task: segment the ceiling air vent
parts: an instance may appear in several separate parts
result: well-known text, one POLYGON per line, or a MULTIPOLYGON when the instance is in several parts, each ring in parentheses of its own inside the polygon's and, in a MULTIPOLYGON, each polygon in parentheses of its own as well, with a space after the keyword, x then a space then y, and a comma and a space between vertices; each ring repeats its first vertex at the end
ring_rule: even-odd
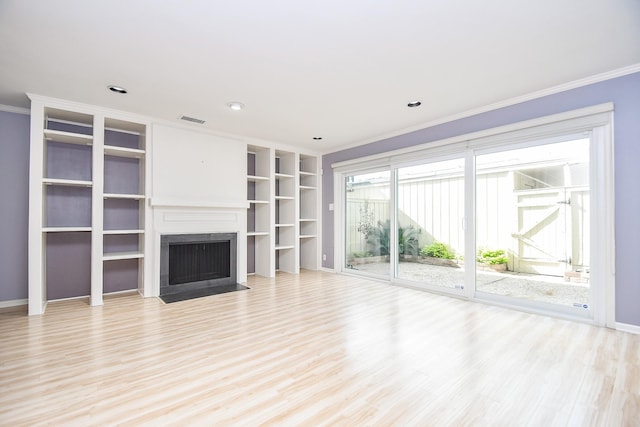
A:
POLYGON ((203 120, 199 119, 183 115, 178 118, 181 120, 200 124, 204 124, 206 122, 203 120))

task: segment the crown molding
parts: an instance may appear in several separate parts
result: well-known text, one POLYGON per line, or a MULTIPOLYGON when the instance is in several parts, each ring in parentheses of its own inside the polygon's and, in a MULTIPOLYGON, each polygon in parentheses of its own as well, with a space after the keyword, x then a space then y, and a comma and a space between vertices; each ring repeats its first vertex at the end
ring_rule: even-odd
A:
POLYGON ((30 115, 30 110, 26 108, 17 107, 6 105, 0 104, 0 111, 8 112, 13 113, 26 115, 30 115))
POLYGON ((493 103, 455 114, 416 125, 392 132, 383 134, 354 143, 345 145, 338 150, 323 152, 323 155, 356 147, 383 140, 446 123, 514 105, 578 88, 624 76, 638 72, 640 72, 640 62, 629 66, 613 70, 548 88, 493 103))

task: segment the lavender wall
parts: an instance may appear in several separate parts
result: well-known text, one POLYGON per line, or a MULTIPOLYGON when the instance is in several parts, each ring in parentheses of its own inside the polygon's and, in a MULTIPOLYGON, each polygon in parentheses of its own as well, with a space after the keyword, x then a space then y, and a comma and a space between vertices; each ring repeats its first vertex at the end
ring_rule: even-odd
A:
POLYGON ((28 211, 29 133, 30 119, 28 115, 17 114, 0 111, 0 234, 1 238, 0 253, 0 302, 24 299, 28 298, 28 267, 27 263, 28 243, 28 211))
POLYGON ((327 258, 322 267, 333 268, 334 243, 333 234, 334 213, 328 210, 328 205, 334 201, 332 164, 338 162, 430 142, 513 123, 608 102, 614 102, 615 185, 616 257, 616 321, 640 326, 640 276, 635 269, 640 238, 640 192, 637 187, 640 180, 640 72, 617 78, 502 108, 353 148, 323 155, 323 252, 327 258))

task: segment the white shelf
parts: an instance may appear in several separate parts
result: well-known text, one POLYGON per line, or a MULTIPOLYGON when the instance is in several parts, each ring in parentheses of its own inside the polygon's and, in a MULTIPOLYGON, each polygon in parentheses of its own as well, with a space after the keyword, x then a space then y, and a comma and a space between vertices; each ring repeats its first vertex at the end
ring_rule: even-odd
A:
POLYGON ((314 186, 309 186, 301 185, 299 187, 300 190, 315 190, 318 188, 314 186))
POLYGON ((300 218, 299 221, 302 222, 312 222, 317 221, 317 219, 307 218, 300 218))
POLYGON ((105 235, 119 235, 138 234, 144 234, 145 230, 141 229, 130 229, 128 230, 104 230, 103 233, 105 235))
POLYGON ((293 227, 294 225, 295 224, 291 224, 285 223, 287 224, 275 224, 275 227, 293 227))
POLYGON ((49 141, 53 141, 73 144, 82 145, 93 145, 93 138, 91 135, 87 135, 68 132, 54 130, 48 129, 44 129, 44 138, 49 141))
POLYGON ((140 252, 117 252, 115 253, 105 253, 103 256, 103 261, 119 260, 134 259, 144 258, 144 253, 140 252))
POLYGON ((278 200, 294 200, 294 197, 292 196, 275 196, 275 199, 278 200))
POLYGON ((249 209, 249 201, 205 201, 190 199, 182 199, 164 198, 152 197, 149 202, 149 205, 153 207, 181 207, 204 208, 238 209, 249 209))
POLYGON ((61 186, 84 187, 92 187, 92 181, 74 180, 65 179, 47 178, 43 178, 42 181, 44 185, 57 185, 61 186))
POLYGON ((103 195, 104 199, 124 199, 137 200, 141 200, 145 198, 145 196, 143 195, 130 194, 110 193, 104 193, 103 195))
POLYGON ((281 173, 274 173, 274 176, 277 178, 294 178, 294 175, 281 173))
POLYGON ((247 175, 247 180, 250 181, 256 182, 257 181, 269 181, 269 178, 267 177, 251 175, 247 175))
POLYGON ((295 246, 293 245, 278 245, 274 248, 276 251, 281 250, 294 249, 295 246))
POLYGON ((300 170, 299 173, 300 175, 311 176, 316 176, 316 173, 310 172, 308 172, 300 170))
POLYGON ((268 236, 269 234, 269 232, 263 232, 253 231, 251 232, 247 232, 247 236, 268 236))
POLYGON ((300 235, 299 238, 302 239, 315 238, 318 236, 316 235, 300 235))
POLYGON ((109 155, 116 156, 132 158, 142 158, 146 155, 144 150, 129 148, 115 146, 111 146, 105 145, 104 148, 105 155, 109 155))
POLYGON ((251 204, 267 204, 270 202, 263 200, 249 200, 247 201, 251 204))
POLYGON ((41 231, 48 233, 70 232, 88 232, 92 231, 92 227, 44 227, 41 231))

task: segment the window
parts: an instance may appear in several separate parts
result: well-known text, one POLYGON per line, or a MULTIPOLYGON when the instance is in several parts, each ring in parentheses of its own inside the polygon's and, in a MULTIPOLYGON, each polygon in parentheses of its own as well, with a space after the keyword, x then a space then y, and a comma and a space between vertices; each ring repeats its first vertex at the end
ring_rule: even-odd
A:
POLYGON ((343 243, 336 263, 342 272, 382 277, 393 283, 519 307, 523 309, 591 319, 598 324, 613 324, 614 279, 613 272, 613 173, 611 123, 611 105, 607 104, 439 142, 395 152, 364 162, 352 161, 334 165, 338 185, 335 190, 343 193, 342 206, 337 206, 344 220, 336 229, 336 240, 343 243))

